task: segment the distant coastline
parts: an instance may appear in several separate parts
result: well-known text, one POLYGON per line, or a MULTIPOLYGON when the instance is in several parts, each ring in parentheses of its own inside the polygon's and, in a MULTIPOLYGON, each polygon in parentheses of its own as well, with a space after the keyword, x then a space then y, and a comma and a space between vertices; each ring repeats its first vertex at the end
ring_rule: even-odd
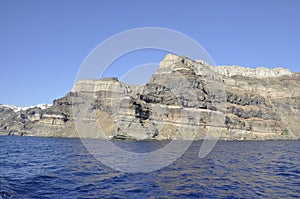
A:
POLYGON ((189 139, 204 140, 206 135, 223 140, 297 140, 300 136, 300 74, 282 68, 270 69, 262 68, 252 69, 235 66, 211 66, 202 61, 194 61, 186 57, 169 54, 162 61, 159 68, 146 85, 131 85, 121 82, 116 78, 108 78, 100 80, 81 80, 76 83, 73 88, 65 97, 54 100, 52 105, 47 104, 21 108, 9 105, 0 105, 0 135, 12 135, 46 137, 76 137, 99 138, 121 140, 170 140, 174 139, 183 140, 189 139), (77 129, 78 121, 86 130, 85 134, 78 134, 77 129), (92 129, 97 125, 101 127, 101 133, 92 129), (198 132, 194 136, 191 132, 198 132))

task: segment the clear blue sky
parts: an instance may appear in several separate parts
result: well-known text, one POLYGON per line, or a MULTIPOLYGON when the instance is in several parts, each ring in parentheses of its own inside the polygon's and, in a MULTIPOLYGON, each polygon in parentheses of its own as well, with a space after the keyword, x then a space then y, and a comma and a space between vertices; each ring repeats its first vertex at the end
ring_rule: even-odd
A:
MULTIPOLYGON (((300 14, 300 0, 271 0, 267 1, 261 0, 235 0, 209 0, 205 1, 197 0, 178 1, 174 0, 118 0, 99 0, 95 1, 87 0, 62 1, 58 0, 18 0, 0 0, 0 92, 0 103, 26 106, 41 103, 51 103, 53 99, 64 96, 73 86, 77 71, 84 59, 92 49, 102 41, 115 34, 129 29, 150 26, 170 28, 188 35, 201 44, 209 53, 217 65, 238 65, 252 67, 262 66, 269 67, 286 67, 293 71, 300 72, 300 28, 299 24, 300 14)), ((148 53, 143 56, 131 57, 118 62, 120 67, 159 61, 164 55, 159 52, 148 53)))

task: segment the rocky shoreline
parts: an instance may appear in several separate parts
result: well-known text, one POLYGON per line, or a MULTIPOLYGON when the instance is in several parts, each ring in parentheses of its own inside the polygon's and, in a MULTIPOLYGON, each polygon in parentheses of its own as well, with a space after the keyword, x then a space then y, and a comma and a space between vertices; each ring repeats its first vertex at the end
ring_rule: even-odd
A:
POLYGON ((52 106, 40 107, 30 107, 26 109, 18 109, 0 104, 0 135, 40 136, 45 137, 80 137, 113 139, 136 140, 200 139, 242 140, 295 140, 300 138, 300 74, 281 68, 271 69, 261 68, 253 69, 236 66, 210 66, 202 61, 194 61, 185 57, 170 54, 160 63, 160 67, 147 84, 137 86, 123 83, 116 78, 109 78, 98 80, 87 79, 78 81, 73 88, 65 97, 54 100, 52 106))

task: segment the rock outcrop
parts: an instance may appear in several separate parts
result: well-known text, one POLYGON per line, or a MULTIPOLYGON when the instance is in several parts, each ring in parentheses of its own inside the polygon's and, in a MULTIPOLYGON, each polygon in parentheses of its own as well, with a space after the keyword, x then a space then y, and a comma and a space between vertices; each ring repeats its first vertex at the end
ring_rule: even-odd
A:
POLYGON ((140 140, 153 139, 161 140, 172 139, 202 139, 206 136, 223 139, 249 139, 253 140, 272 139, 300 139, 300 74, 291 72, 286 69, 279 68, 273 69, 260 68, 254 69, 235 66, 211 66, 202 61, 194 61, 185 57, 170 54, 160 63, 160 67, 147 84, 137 86, 123 83, 116 78, 109 78, 98 80, 87 79, 78 81, 74 86, 71 92, 61 99, 54 100, 53 105, 45 109, 37 107, 15 111, 9 107, 0 105, 0 134, 9 135, 43 136, 52 137, 98 137, 112 139, 136 139, 140 140))
POLYGON ((283 76, 288 76, 292 75, 292 72, 290 70, 282 68, 277 68, 271 69, 260 67, 253 69, 255 68, 248 68, 237 66, 220 66, 216 67, 213 67, 213 70, 217 73, 224 76, 229 77, 237 76, 241 76, 260 79, 271 77, 275 78, 283 76))

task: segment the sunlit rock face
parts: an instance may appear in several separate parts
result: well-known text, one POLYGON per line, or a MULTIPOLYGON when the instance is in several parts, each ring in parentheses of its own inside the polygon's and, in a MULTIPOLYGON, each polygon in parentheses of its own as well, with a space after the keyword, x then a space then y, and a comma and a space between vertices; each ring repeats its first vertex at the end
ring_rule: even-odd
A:
POLYGON ((290 70, 282 68, 277 68, 271 69, 260 67, 254 69, 252 68, 248 68, 237 66, 220 66, 216 67, 212 67, 215 72, 227 77, 240 76, 255 78, 260 79, 269 77, 273 77, 274 78, 284 76, 288 76, 292 75, 292 72, 290 70))
POLYGON ((131 85, 121 82, 116 78, 109 78, 98 80, 86 79, 78 81, 70 92, 63 98, 54 100, 53 105, 45 108, 34 107, 24 110, 14 109, 0 104, 0 134, 8 135, 46 136, 51 137, 88 137, 110 139, 156 140, 177 139, 202 139, 206 136, 222 139, 250 139, 255 140, 260 139, 299 139, 300 134, 300 74, 281 68, 272 69, 260 68, 253 69, 236 66, 211 66, 203 61, 194 61, 186 57, 169 54, 161 61, 160 66, 149 82, 143 85, 131 85))

